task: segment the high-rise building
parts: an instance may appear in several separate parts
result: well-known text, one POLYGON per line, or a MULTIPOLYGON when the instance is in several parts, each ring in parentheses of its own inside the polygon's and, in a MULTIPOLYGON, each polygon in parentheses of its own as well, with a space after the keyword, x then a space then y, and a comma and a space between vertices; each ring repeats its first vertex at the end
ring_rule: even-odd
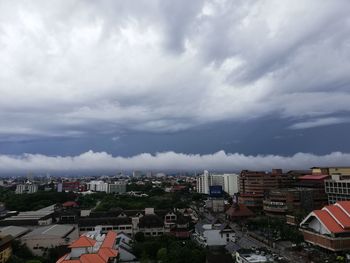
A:
POLYGON ((197 181, 196 188, 198 193, 209 194, 209 190, 210 186, 222 186, 222 189, 226 192, 231 195, 233 195, 238 192, 238 177, 240 177, 236 174, 211 174, 207 171, 205 170, 203 174, 197 177, 197 181))
POLYGON ((263 200, 264 198, 270 190, 278 188, 289 187, 293 184, 295 179, 291 175, 287 174, 283 174, 281 169, 273 169, 270 173, 263 171, 255 171, 243 170, 240 175, 239 180, 239 191, 240 195, 239 199, 239 203, 245 205, 250 208, 257 209, 262 209, 263 205, 263 200))

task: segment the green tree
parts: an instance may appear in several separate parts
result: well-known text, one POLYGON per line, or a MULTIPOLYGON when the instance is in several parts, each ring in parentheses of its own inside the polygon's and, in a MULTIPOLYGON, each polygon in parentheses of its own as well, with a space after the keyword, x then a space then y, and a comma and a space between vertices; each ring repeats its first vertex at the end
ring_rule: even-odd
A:
POLYGON ((157 260, 163 263, 166 263, 167 261, 167 249, 165 248, 160 248, 157 253, 157 260))
POLYGON ((145 237, 143 232, 137 232, 135 235, 135 241, 138 242, 144 242, 145 241, 145 237))

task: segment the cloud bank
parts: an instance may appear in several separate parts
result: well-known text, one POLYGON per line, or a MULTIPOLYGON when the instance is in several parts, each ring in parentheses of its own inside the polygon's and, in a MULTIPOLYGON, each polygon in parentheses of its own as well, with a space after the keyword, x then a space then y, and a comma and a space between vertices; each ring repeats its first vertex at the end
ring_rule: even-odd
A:
POLYGON ((201 171, 205 169, 212 171, 239 171, 243 169, 265 170, 269 170, 273 168, 294 169, 307 169, 313 166, 344 166, 350 164, 350 153, 335 152, 325 155, 317 155, 306 153, 300 153, 290 156, 268 155, 260 155, 254 156, 235 153, 232 154, 221 151, 211 154, 202 155, 196 154, 186 154, 171 152, 165 152, 152 155, 147 153, 141 154, 131 157, 115 157, 105 152, 97 152, 89 151, 77 156, 57 156, 53 157, 37 154, 26 154, 19 156, 0 155, 0 174, 13 173, 22 173, 26 174, 32 172, 46 173, 47 172, 60 172, 65 173, 110 171, 112 172, 140 170, 147 171, 201 171))
MULTIPOLYGON (((348 14, 350 0, 321 1, 317 0, 266 0, 262 1, 242 0, 197 0, 81 1, 42 0, 36 1, 16 1, 6 0, 0 2, 0 136, 3 140, 27 137, 59 136, 78 137, 88 134, 112 134, 127 130, 159 132, 184 130, 195 126, 224 120, 237 121, 257 118, 273 114, 297 123, 295 128, 320 126, 321 122, 311 123, 315 119, 349 113, 350 89, 350 18, 348 14)), ((322 125, 332 125, 335 121, 325 121, 322 125)))

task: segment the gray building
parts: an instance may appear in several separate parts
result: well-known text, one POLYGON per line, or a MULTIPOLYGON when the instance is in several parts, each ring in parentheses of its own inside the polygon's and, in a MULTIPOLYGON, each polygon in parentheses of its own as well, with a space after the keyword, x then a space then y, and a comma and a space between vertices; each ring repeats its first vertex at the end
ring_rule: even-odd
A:
POLYGON ((126 182, 124 181, 116 181, 116 182, 108 184, 108 187, 107 192, 110 193, 117 193, 121 194, 126 193, 126 182))

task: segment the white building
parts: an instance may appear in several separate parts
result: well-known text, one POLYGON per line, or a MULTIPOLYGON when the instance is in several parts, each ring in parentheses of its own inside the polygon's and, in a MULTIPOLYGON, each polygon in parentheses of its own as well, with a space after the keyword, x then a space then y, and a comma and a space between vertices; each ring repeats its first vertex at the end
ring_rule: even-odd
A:
POLYGON ((233 229, 227 224, 224 224, 215 222, 213 223, 197 223, 195 226, 195 231, 192 236, 195 241, 200 245, 204 247, 211 246, 225 246, 230 242, 235 242, 236 238, 235 239, 236 235, 233 229))
POLYGON ((109 183, 99 180, 98 181, 94 180, 92 181, 91 181, 87 184, 88 190, 89 190, 97 192, 116 193, 126 193, 126 181, 117 181, 113 183, 109 183))
POLYGON ((239 192, 239 175, 237 174, 223 174, 224 182, 223 190, 228 193, 228 194, 232 196, 233 195, 239 192))
POLYGON ((99 180, 94 180, 87 183, 87 189, 92 191, 101 192, 107 192, 108 186, 108 184, 103 181, 99 180))
POLYGON ((28 194, 37 192, 38 190, 38 185, 34 184, 19 184, 16 187, 16 189, 15 193, 17 194, 21 194, 28 193, 28 194))
POLYGON ((117 248, 119 253, 119 262, 130 262, 135 261, 137 260, 136 256, 132 253, 133 247, 132 248, 133 241, 130 237, 122 232, 119 232, 117 236, 116 245, 117 248))
POLYGON ((203 174, 197 177, 197 179, 196 188, 198 193, 209 194, 210 178, 209 172, 205 170, 203 174))
POLYGON ((235 253, 235 258, 237 263, 258 263, 273 262, 273 260, 264 255, 258 254, 251 250, 243 249, 239 250, 235 253))
POLYGON ((239 176, 236 174, 211 174, 207 171, 203 171, 205 172, 201 175, 197 177, 197 183, 196 188, 198 193, 209 194, 209 190, 210 186, 219 185, 217 186, 222 186, 222 189, 230 195, 233 195, 238 192, 239 176))

